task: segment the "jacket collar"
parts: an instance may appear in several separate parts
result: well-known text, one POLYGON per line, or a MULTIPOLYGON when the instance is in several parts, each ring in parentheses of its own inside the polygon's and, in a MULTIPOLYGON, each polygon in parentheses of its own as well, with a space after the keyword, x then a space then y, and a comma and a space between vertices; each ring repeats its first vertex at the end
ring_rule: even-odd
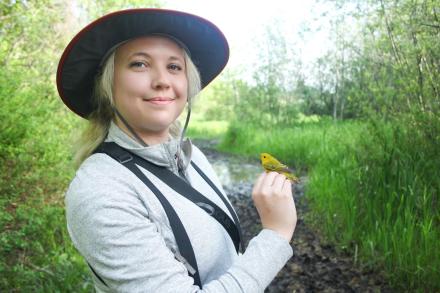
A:
MULTIPOLYGON (((177 156, 179 149, 179 138, 171 138, 166 142, 150 146, 144 147, 124 132, 113 122, 111 123, 106 140, 114 142, 133 153, 159 166, 166 167, 174 173, 179 175, 177 161, 177 156)), ((187 138, 182 141, 182 148, 180 152, 185 173, 191 159, 192 149, 191 139, 187 138)))

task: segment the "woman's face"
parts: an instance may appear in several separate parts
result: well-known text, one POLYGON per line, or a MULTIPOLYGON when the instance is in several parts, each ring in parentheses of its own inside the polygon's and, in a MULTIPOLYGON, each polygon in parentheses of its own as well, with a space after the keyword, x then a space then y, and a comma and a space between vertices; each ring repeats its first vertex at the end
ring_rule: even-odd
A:
MULTIPOLYGON (((188 85, 183 50, 173 41, 164 37, 150 36, 135 39, 124 44, 116 50, 115 59, 113 94, 115 107, 137 134, 149 144, 163 142, 168 138, 169 128, 183 110, 187 100, 187 93, 188 85)), ((122 129, 126 127, 119 120, 115 121, 122 129)))

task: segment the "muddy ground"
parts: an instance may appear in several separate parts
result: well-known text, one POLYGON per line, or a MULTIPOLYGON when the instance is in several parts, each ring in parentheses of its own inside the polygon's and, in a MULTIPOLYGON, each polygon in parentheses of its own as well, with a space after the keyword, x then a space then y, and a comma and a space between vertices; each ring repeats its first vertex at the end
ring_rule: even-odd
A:
MULTIPOLYGON (((292 243, 293 256, 265 292, 392 292, 378 271, 366 270, 354 264, 352 256, 338 252, 331 246, 322 241, 318 234, 305 224, 304 219, 307 212, 307 199, 304 195, 304 189, 307 178, 301 176, 301 181, 295 188, 294 196, 297 208, 298 220, 292 243)), ((242 227, 245 245, 261 230, 261 223, 250 197, 253 181, 249 180, 242 180, 238 182, 230 182, 224 187, 237 211, 242 227)), ((195 144, 201 148, 210 162, 214 164, 220 160, 236 162, 242 160, 244 165, 249 163, 246 159, 218 152, 214 149, 216 141, 196 141, 195 144)))

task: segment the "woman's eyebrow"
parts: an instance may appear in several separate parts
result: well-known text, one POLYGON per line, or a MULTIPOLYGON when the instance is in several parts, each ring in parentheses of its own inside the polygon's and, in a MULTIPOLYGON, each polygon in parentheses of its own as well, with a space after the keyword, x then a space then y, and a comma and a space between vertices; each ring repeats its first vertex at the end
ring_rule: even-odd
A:
POLYGON ((142 52, 136 52, 134 53, 130 55, 129 54, 129 58, 135 57, 137 56, 141 56, 147 58, 151 58, 151 57, 148 53, 142 52))
POLYGON ((174 60, 184 62, 184 58, 182 57, 174 56, 170 56, 168 59, 171 61, 176 61, 174 60))
MULTIPOLYGON (((141 57, 152 59, 153 58, 152 56, 145 52, 139 51, 141 52, 136 52, 128 56, 128 59, 132 59, 131 58, 140 56, 141 57)), ((167 59, 170 61, 177 61, 184 62, 184 58, 182 57, 172 55, 167 59)))

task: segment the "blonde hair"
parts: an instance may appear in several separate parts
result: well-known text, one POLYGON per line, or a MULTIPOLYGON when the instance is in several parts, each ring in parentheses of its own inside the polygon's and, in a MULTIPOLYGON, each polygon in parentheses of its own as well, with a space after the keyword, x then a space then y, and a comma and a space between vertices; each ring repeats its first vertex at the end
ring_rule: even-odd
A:
MULTIPOLYGON (((114 63, 116 49, 109 56, 103 65, 101 73, 96 76, 92 101, 95 109, 88 117, 88 122, 86 128, 81 134, 77 142, 74 160, 77 167, 103 142, 107 135, 110 127, 111 122, 114 118, 113 101, 114 63)), ((186 51, 182 48, 184 56, 187 80, 188 82, 188 107, 190 107, 196 96, 201 91, 201 81, 199 72, 186 51)), ((179 120, 175 120, 170 127, 170 133, 173 138, 178 138, 181 133, 181 128, 179 120)))

